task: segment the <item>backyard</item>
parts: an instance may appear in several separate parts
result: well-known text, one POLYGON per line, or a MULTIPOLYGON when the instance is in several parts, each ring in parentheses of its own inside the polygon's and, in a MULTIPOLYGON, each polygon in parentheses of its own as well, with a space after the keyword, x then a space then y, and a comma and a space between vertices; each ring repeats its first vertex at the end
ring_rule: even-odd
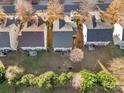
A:
MULTIPOLYGON (((27 52, 20 50, 19 49, 18 53, 14 52, 9 53, 7 56, 7 57, 0 58, 3 63, 4 64, 6 68, 11 65, 18 65, 24 68, 25 72, 25 74, 32 73, 30 74, 38 75, 44 72, 49 71, 54 71, 57 73, 70 71, 74 72, 78 72, 82 69, 88 69, 92 71, 97 72, 102 69, 100 67, 97 63, 97 61, 100 60, 103 65, 107 68, 109 68, 110 63, 115 59, 118 58, 122 59, 123 57, 123 51, 122 51, 116 47, 109 45, 110 46, 99 48, 98 46, 95 51, 88 51, 87 47, 85 50, 85 57, 83 61, 78 63, 74 63, 70 61, 67 55, 60 55, 59 53, 55 53, 55 52, 50 53, 43 51, 39 51, 37 56, 35 57, 30 57, 27 52), (68 68, 72 67, 71 68, 71 69, 68 68)), ((18 87, 17 89, 17 93, 50 93, 48 92, 55 93, 76 93, 79 91, 74 89, 68 86, 64 86, 66 87, 58 87, 54 89, 50 90, 41 89, 34 87, 18 87)), ((0 85, 0 93, 13 93, 13 87, 8 85, 7 82, 4 82, 4 83, 0 85)), ((103 90, 100 88, 96 88, 95 90, 91 91, 88 92, 91 93, 99 93, 100 90, 100 92, 101 93, 108 93, 103 90), (101 91, 102 90, 102 92, 101 91)), ((121 89, 114 89, 111 93, 123 93, 121 89)))

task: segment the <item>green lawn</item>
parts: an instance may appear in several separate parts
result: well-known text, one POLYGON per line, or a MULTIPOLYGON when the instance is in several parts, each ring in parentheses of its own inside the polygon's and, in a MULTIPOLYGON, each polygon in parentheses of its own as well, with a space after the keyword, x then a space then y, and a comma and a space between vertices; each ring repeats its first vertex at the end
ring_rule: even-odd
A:
POLYGON ((45 53, 40 51, 39 53, 38 51, 38 55, 35 57, 31 57, 27 55, 24 53, 21 57, 22 59, 23 57, 23 59, 20 64, 21 65, 25 68, 28 68, 26 70, 27 72, 31 72, 32 73, 37 71, 41 68, 43 68, 45 64, 43 62, 44 58, 48 55, 45 53))
POLYGON ((77 93, 79 92, 75 90, 70 88, 58 88, 51 90, 39 89, 35 87, 35 88, 30 87, 28 88, 20 88, 17 93, 77 93))
POLYGON ((26 73, 30 73, 39 74, 43 72, 51 70, 55 71, 59 71, 58 68, 59 65, 61 68, 61 70, 65 69, 65 67, 71 64, 71 63, 68 58, 63 57, 55 53, 48 53, 43 51, 39 51, 37 56, 36 57, 32 57, 28 56, 28 53, 23 51, 20 51, 18 54, 14 52, 9 54, 7 57, 1 58, 1 59, 3 63, 6 67, 10 65, 19 65, 23 67, 24 68, 26 73))
POLYGON ((13 93, 11 85, 10 87, 7 82, 3 82, 5 83, 0 84, 0 93, 13 93))
MULTIPOLYGON (((35 87, 19 87, 18 86, 17 91, 16 93, 77 93, 77 91, 73 89, 69 88, 58 88, 51 90, 40 89, 35 87)), ((10 87, 7 82, 3 82, 5 83, 0 84, 0 93, 14 93, 14 89, 11 85, 10 87)))
MULTIPOLYGON (((47 90, 42 88, 42 89, 34 87, 27 87, 21 86, 23 87, 17 87, 16 89, 16 93, 83 93, 85 92, 80 92, 77 90, 72 88, 66 87, 59 87, 51 90, 47 90)), ((10 87, 7 82, 4 82, 4 83, 0 85, 0 93, 14 93, 14 89, 11 85, 10 87)), ((100 88, 99 87, 96 91, 95 89, 84 93, 116 93, 118 92, 117 91, 107 92, 106 92, 102 89, 100 88)), ((122 93, 123 92, 119 92, 117 93, 122 93)))
POLYGON ((6 58, 4 58, 0 59, 4 62, 2 63, 6 65, 6 66, 11 65, 18 65, 22 66, 25 70, 27 72, 35 72, 33 71, 40 69, 38 68, 42 68, 43 64, 42 65, 42 60, 43 56, 41 56, 45 53, 44 52, 40 53, 42 52, 38 52, 38 56, 34 57, 27 56, 29 55, 25 52, 22 52, 22 51, 18 53, 18 55, 14 52, 9 54, 6 58))

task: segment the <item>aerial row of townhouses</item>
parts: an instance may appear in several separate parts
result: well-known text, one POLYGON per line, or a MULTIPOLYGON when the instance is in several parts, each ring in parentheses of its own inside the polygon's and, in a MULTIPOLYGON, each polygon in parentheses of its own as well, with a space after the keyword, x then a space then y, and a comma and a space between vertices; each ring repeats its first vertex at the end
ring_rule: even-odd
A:
MULTIPOLYGON (((0 25, 0 48, 1 52, 3 52, 9 50, 17 50, 18 47, 24 50, 37 50, 41 49, 46 50, 47 38, 47 30, 46 26, 41 17, 40 17, 36 20, 38 21, 34 24, 30 24, 28 21, 27 23, 21 31, 19 35, 18 36, 18 32, 16 31, 18 28, 18 22, 15 18, 7 19, 4 23, 0 25)), ((104 21, 99 20, 99 12, 97 11, 91 12, 91 14, 95 16, 95 24, 94 22, 94 18, 90 18, 92 19, 87 22, 86 21, 83 25, 83 30, 82 32, 84 36, 84 45, 88 45, 103 46, 107 45, 111 42, 114 41, 114 44, 120 46, 120 48, 123 48, 123 42, 124 38, 123 27, 118 23, 114 24, 114 27, 110 26, 107 22, 102 22, 104 21)), ((76 33, 76 26, 73 20, 72 19, 72 15, 73 11, 78 9, 80 5, 76 4, 71 4, 73 5, 64 5, 65 9, 65 19, 61 20, 60 19, 55 21, 54 23, 53 32, 53 46, 54 50, 68 50, 72 49, 73 37, 76 33), (68 21, 67 19, 68 17, 68 21)), ((15 10, 13 5, 7 5, 3 7, 6 13, 12 14, 14 15, 15 14, 15 10)), ((38 10, 42 10, 46 8, 46 5, 33 5, 34 9, 38 10)), ((97 6, 103 10, 104 10, 108 7, 109 3, 104 3, 102 4, 97 4, 97 6)))

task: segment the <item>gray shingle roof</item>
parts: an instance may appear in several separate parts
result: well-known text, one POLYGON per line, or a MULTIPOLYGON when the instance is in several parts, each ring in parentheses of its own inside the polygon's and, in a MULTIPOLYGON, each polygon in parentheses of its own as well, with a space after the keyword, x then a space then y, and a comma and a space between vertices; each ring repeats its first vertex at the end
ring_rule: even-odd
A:
MULTIPOLYGON (((65 5, 64 6, 64 12, 70 12, 71 10, 75 10, 79 9, 79 4, 69 4, 71 5, 67 4, 65 5)), ((7 5, 3 6, 3 8, 4 9, 6 13, 15 13, 16 11, 15 10, 15 6, 13 5, 7 5)), ((34 10, 43 10, 47 8, 47 5, 33 5, 34 10)), ((97 4, 97 5, 101 10, 105 10, 110 4, 111 3, 103 3, 101 4, 97 4)))
MULTIPOLYGON (((64 12, 70 12, 71 10, 75 10, 79 9, 79 5, 77 4, 73 4, 75 5, 64 5, 64 12)), ((13 5, 6 5, 4 6, 3 7, 4 11, 5 9, 5 13, 15 13, 16 11, 15 10, 15 6, 13 5)), ((33 5, 33 9, 36 10, 43 10, 47 8, 47 5, 33 5)))
POLYGON ((64 26, 65 26, 66 23, 64 19, 59 19, 59 29, 60 29, 64 26))
POLYGON ((73 38, 72 37, 74 34, 75 33, 71 31, 67 31, 63 32, 65 31, 61 32, 59 31, 57 32, 53 32, 53 47, 56 48, 71 48, 72 46, 73 38))
MULTIPOLYGON (((4 6, 3 7, 4 11, 5 9, 5 13, 15 13, 16 11, 15 10, 15 6, 13 5, 6 5, 4 6)), ((47 5, 33 5, 33 9, 36 10, 42 10, 46 9, 47 5)))
POLYGON ((22 36, 19 36, 19 47, 44 47, 44 32, 22 32, 22 36))
POLYGON ((101 4, 97 4, 97 5, 100 9, 105 11, 107 9, 110 4, 111 3, 105 3, 101 4))
MULTIPOLYGON (((79 4, 75 4, 71 5, 64 5, 64 12, 70 12, 71 10, 75 10, 79 9, 79 4)), ((42 10, 47 9, 47 5, 33 5, 33 8, 36 10, 42 10)))
POLYGON ((38 16, 38 21, 37 25, 39 26, 45 23, 43 19, 42 18, 38 16))
POLYGON ((5 13, 15 13, 15 6, 11 5, 7 5, 3 6, 3 8, 5 11, 5 13))
POLYGON ((10 41, 9 32, 0 32, 0 48, 9 47, 10 47, 10 41))
POLYGON ((92 42, 99 41, 97 42, 102 41, 103 42, 112 41, 112 36, 113 38, 112 33, 113 35, 113 30, 111 29, 88 29, 87 34, 87 40, 88 42, 92 42))
POLYGON ((79 8, 79 4, 76 4, 72 5, 64 5, 64 12, 71 12, 71 10, 78 10, 79 8))
POLYGON ((36 10, 43 10, 47 8, 47 5, 33 5, 33 8, 36 10))
POLYGON ((5 27, 6 27, 12 24, 16 24, 16 20, 14 19, 7 19, 5 23, 5 27))
POLYGON ((34 23, 33 24, 32 20, 29 20, 27 23, 27 27, 29 27, 33 25, 34 23))
MULTIPOLYGON (((15 10, 15 6, 13 5, 6 5, 4 6, 3 7, 4 11, 5 9, 5 13, 15 13, 16 11, 15 10)), ((46 9, 46 5, 33 5, 33 8, 36 10, 41 10, 46 9)))

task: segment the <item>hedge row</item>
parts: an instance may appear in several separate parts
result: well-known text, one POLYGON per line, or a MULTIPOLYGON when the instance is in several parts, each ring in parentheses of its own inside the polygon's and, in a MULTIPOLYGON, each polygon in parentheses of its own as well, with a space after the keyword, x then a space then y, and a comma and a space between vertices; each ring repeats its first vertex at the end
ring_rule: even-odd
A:
POLYGON ((32 74, 22 74, 23 72, 22 68, 20 68, 16 66, 12 66, 7 68, 7 70, 4 69, 6 68, 2 65, 0 65, 0 83, 2 83, 5 79, 5 78, 7 79, 9 84, 11 85, 22 86, 37 86, 41 88, 42 87, 48 89, 56 87, 62 85, 71 85, 77 88, 81 91, 87 91, 94 88, 97 84, 97 86, 99 85, 103 87, 106 91, 110 91, 114 88, 115 88, 117 83, 116 82, 116 78, 111 75, 106 73, 103 71, 97 72, 99 73, 94 73, 88 70, 82 70, 78 73, 75 73, 71 72, 58 74, 52 71, 45 72, 38 76, 36 76, 32 74))

